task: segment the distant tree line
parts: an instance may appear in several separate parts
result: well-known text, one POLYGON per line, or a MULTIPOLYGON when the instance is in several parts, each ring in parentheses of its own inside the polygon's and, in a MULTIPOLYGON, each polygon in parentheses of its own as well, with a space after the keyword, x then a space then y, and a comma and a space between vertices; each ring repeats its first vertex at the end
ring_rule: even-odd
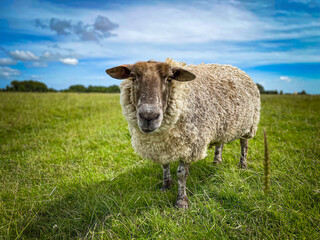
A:
MULTIPOLYGON (((0 89, 0 91, 4 91, 25 92, 58 92, 58 91, 52 88, 48 88, 44 83, 37 81, 29 80, 23 81, 19 81, 13 80, 15 81, 12 81, 10 86, 6 86, 6 88, 4 89, 0 89)), ((119 93, 120 89, 118 85, 113 85, 108 87, 100 86, 93 86, 89 85, 87 88, 86 86, 77 84, 78 85, 72 85, 68 88, 69 89, 61 90, 61 92, 70 92, 87 93, 91 92, 102 93, 119 93)), ((278 94, 282 95, 283 91, 278 92, 277 90, 265 90, 263 86, 257 82, 257 86, 261 94, 278 94)), ((304 95, 307 94, 305 90, 300 91, 302 92, 295 92, 294 94, 304 95)))
POLYGON ((44 83, 37 81, 30 80, 24 81, 17 81, 15 80, 11 82, 11 86, 6 86, 6 89, 3 90, 8 91, 27 92, 55 92, 57 91, 52 88, 48 88, 44 83))
MULTIPOLYGON (((5 89, 1 89, 2 91, 21 92, 57 92, 59 91, 52 88, 48 88, 44 83, 37 81, 30 80, 22 81, 17 81, 15 80, 11 82, 10 86, 6 86, 6 88, 5 89)), ((83 85, 73 85, 68 88, 69 89, 61 90, 61 92, 87 92, 108 93, 119 93, 120 89, 118 85, 113 85, 108 87, 100 86, 94 86, 88 85, 90 86, 86 87, 83 85)))
POLYGON ((87 88, 83 85, 72 85, 68 88, 70 89, 62 90, 62 92, 89 92, 112 93, 120 93, 120 89, 119 86, 115 85, 109 86, 110 87, 98 86, 93 86, 89 85, 87 88))
MULTIPOLYGON (((261 84, 257 83, 256 84, 259 90, 260 94, 278 94, 283 95, 283 91, 281 89, 279 93, 277 90, 265 90, 263 86, 261 84)), ((300 91, 302 92, 296 92, 292 94, 299 95, 305 95, 307 94, 305 90, 300 91)), ((291 93, 286 93, 286 95, 287 95, 291 93)))

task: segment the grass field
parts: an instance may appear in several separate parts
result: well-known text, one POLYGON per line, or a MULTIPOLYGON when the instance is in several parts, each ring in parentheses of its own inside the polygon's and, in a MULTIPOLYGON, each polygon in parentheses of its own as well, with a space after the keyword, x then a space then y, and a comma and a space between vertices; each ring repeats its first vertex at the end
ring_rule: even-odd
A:
MULTIPOLYGON (((213 150, 209 150, 208 158, 191 165, 190 174, 187 184, 190 203, 190 209, 186 211, 178 210, 173 207, 177 192, 177 182, 169 192, 161 193, 162 173, 161 167, 139 157, 132 149, 128 129, 119 104, 119 94, 66 94, 0 93, 0 239, 45 239, 69 239, 76 238, 101 239, 211 239, 320 239, 320 96, 262 96, 262 113, 257 136, 249 142, 248 170, 240 170, 237 166, 240 153, 239 141, 226 144, 223 155, 224 164, 213 166, 213 150), (270 151, 271 167, 271 192, 266 196, 263 191, 263 127, 267 130, 270 151)), ((177 163, 172 165, 172 173, 175 180, 177 163)))

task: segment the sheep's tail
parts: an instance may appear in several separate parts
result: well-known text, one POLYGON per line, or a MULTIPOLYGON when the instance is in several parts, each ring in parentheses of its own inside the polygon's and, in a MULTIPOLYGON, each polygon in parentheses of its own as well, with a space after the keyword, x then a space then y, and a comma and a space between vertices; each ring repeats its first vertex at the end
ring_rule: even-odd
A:
POLYGON ((182 62, 175 61, 171 58, 167 58, 165 61, 165 63, 169 64, 170 65, 173 67, 182 67, 186 66, 186 63, 182 62))

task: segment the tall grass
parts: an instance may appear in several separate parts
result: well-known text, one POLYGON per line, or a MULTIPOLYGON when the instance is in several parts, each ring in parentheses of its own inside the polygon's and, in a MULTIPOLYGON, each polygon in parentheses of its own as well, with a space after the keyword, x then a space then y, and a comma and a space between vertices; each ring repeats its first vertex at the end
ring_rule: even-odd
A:
MULTIPOLYGON (((118 94, 72 94, 0 93, 0 239, 73 239, 77 238, 136 239, 210 239, 214 238, 247 239, 320 239, 320 233, 320 125, 320 96, 262 96, 262 113, 258 132, 255 138, 249 141, 248 169, 244 171, 237 167, 240 155, 240 148, 238 140, 225 145, 222 165, 212 165, 214 151, 210 150, 207 158, 191 165, 190 174, 187 182, 190 207, 189 211, 180 211, 173 207, 177 191, 177 183, 171 190, 164 193, 160 191, 162 176, 161 167, 139 157, 132 149, 126 122, 122 116, 118 94), (263 128, 267 128, 272 175, 269 194, 265 196, 263 187, 264 169, 264 147, 263 128)), ((172 173, 175 177, 177 164, 173 164, 172 173)))
POLYGON ((267 194, 269 190, 270 184, 270 166, 271 164, 269 155, 269 151, 267 137, 266 131, 264 128, 263 132, 264 138, 264 150, 265 154, 264 159, 264 190, 265 194, 267 194))

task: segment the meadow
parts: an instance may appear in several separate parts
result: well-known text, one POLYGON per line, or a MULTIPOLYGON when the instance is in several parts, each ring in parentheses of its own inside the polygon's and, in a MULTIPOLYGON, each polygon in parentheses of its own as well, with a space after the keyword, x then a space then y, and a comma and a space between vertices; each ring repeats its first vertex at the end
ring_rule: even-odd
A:
POLYGON ((209 150, 208 157, 191 165, 190 174, 187 182, 190 209, 185 211, 174 208, 177 191, 176 174, 176 162, 171 168, 175 183, 172 189, 166 192, 161 192, 162 170, 160 166, 138 156, 131 147, 127 124, 122 114, 118 94, 34 93, 0 93, 0 239, 209 239, 320 239, 320 96, 263 95, 261 117, 258 133, 249 143, 248 170, 241 170, 237 167, 240 155, 239 140, 225 145, 222 165, 213 165, 213 149, 209 150), (263 160, 264 156, 263 129, 267 130, 271 163, 271 179, 270 192, 266 195, 263 190, 263 160))

